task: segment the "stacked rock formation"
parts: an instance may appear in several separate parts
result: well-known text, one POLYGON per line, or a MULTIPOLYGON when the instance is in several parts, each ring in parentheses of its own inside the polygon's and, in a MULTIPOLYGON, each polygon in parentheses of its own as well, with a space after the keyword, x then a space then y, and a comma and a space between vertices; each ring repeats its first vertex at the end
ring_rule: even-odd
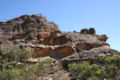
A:
POLYGON ((53 58, 58 59, 64 62, 67 62, 76 60, 87 60, 91 61, 96 60, 100 57, 104 56, 113 55, 114 53, 119 54, 119 52, 110 48, 110 45, 106 42, 108 38, 106 35, 97 35, 95 29, 93 28, 87 29, 83 29, 79 32, 61 32, 57 26, 54 22, 48 22, 44 16, 40 15, 41 16, 33 15, 24 15, 17 18, 10 20, 6 22, 0 22, 0 47, 3 48, 7 48, 10 43, 13 43, 17 45, 21 48, 26 48, 28 47, 32 48, 35 54, 34 57, 44 57, 48 56, 53 58))

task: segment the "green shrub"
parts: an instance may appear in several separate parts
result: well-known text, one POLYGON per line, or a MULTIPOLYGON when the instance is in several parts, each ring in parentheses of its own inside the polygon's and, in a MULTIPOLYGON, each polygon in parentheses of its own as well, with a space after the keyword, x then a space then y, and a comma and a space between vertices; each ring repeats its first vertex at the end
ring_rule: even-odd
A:
POLYGON ((0 80, 35 80, 39 77, 44 76, 46 76, 52 73, 54 73, 59 70, 59 67, 56 65, 52 65, 51 67, 51 63, 52 64, 54 60, 52 59, 47 59, 42 61, 41 61, 37 64, 33 64, 29 65, 27 64, 21 65, 23 64, 17 64, 19 63, 15 61, 11 62, 8 62, 3 65, 4 67, 2 71, 0 73, 0 80))
POLYGON ((19 62, 13 61, 11 62, 5 62, 7 63, 3 64, 3 68, 7 70, 9 69, 18 68, 24 68, 25 64, 19 62))
POLYGON ((51 59, 47 59, 43 61, 42 61, 37 65, 37 69, 35 73, 37 74, 35 75, 41 76, 45 76, 51 73, 53 73, 59 70, 59 66, 58 65, 54 65, 53 62, 55 60, 51 59))
POLYGON ((29 67, 25 67, 21 69, 17 69, 19 68, 15 69, 17 68, 6 70, 2 70, 4 71, 0 72, 0 80, 36 80, 37 76, 32 72, 34 72, 33 69, 30 69, 34 67, 30 66, 29 67))
POLYGON ((83 80, 86 80, 94 76, 95 77, 102 80, 103 79, 107 77, 106 72, 106 71, 100 68, 100 66, 95 64, 91 65, 87 62, 84 62, 80 64, 75 63, 71 64, 68 65, 70 73, 71 73, 73 77, 77 77, 83 80))
POLYGON ((116 55, 116 54, 112 56, 105 56, 100 59, 99 62, 104 65, 114 65, 118 67, 119 69, 120 67, 120 55, 116 55))
POLYGON ((89 68, 89 63, 85 62, 82 64, 75 64, 77 63, 70 64, 68 65, 69 69, 69 70, 73 76, 78 76, 76 77, 80 76, 79 77, 83 76, 83 73, 84 75, 89 68))
POLYGON ((33 53, 32 53, 31 49, 20 49, 19 47, 12 44, 11 44, 10 48, 9 48, 6 50, 1 50, 0 55, 0 63, 2 63, 2 68, 0 72, 0 80, 35 80, 39 77, 41 76, 45 76, 55 72, 59 70, 59 66, 54 64, 54 59, 44 59, 37 64, 28 64, 24 62, 26 59, 31 58, 33 53))
POLYGON ((6 60, 7 62, 14 61, 23 61, 33 56, 31 55, 33 54, 31 50, 32 49, 20 49, 19 47, 12 44, 11 45, 7 50, 2 50, 2 56, 5 62, 6 60))
POLYGON ((103 66, 107 74, 108 74, 108 78, 115 80, 116 80, 116 76, 120 76, 119 72, 120 74, 120 55, 116 55, 116 54, 112 56, 106 56, 102 57, 99 61, 101 66, 103 66))
POLYGON ((116 55, 116 54, 112 56, 105 56, 99 59, 98 63, 100 64, 89 64, 88 62, 78 63, 80 64, 75 63, 71 64, 68 65, 69 69, 70 72, 73 77, 75 77, 79 78, 83 80, 101 80, 105 79, 110 80, 116 80, 116 77, 120 76, 120 55, 116 55))

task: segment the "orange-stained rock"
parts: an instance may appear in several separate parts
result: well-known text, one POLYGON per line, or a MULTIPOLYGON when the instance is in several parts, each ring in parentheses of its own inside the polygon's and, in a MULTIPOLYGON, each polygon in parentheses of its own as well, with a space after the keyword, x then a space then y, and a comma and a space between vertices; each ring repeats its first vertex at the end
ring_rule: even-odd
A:
POLYGON ((35 49, 34 50, 35 56, 37 57, 41 56, 42 57, 51 56, 52 52, 53 51, 51 47, 49 47, 47 48, 35 49))
POLYGON ((68 46, 60 46, 62 47, 58 47, 54 49, 51 47, 44 48, 38 49, 34 49, 35 56, 38 57, 40 56, 43 57, 49 56, 56 59, 60 59, 71 55, 74 53, 74 49, 72 47, 68 46))
POLYGON ((44 37, 41 39, 40 44, 49 45, 50 45, 50 41, 52 40, 53 36, 49 35, 51 36, 44 37))
POLYGON ((74 53, 74 49, 72 47, 68 46, 62 46, 64 47, 59 47, 54 49, 52 57, 58 59, 60 59, 68 56, 73 54, 74 53))
POLYGON ((92 48, 88 45, 84 43, 80 43, 76 45, 76 48, 80 50, 88 50, 92 48))
POLYGON ((53 40, 53 45, 61 45, 69 42, 71 40, 68 39, 64 36, 58 36, 60 37, 55 37, 53 40))
POLYGON ((38 33, 40 34, 39 35, 41 38, 46 37, 49 35, 49 32, 42 31, 38 33))
POLYGON ((22 33, 24 34, 14 34, 12 38, 15 40, 16 39, 24 39, 27 35, 27 33, 22 33))
POLYGON ((100 35, 102 36, 97 35, 95 36, 99 39, 98 40, 105 42, 107 41, 108 37, 105 35, 100 35))
POLYGON ((44 61, 49 59, 54 60, 56 60, 48 56, 45 57, 37 58, 30 58, 26 60, 25 61, 25 62, 30 63, 38 63, 40 61, 44 61))
POLYGON ((43 33, 42 31, 41 35, 42 37, 40 39, 40 44, 49 45, 60 45, 70 42, 70 39, 67 39, 66 36, 57 36, 57 34, 53 34, 49 35, 50 34, 46 32, 45 34, 45 32, 43 33))
POLYGON ((88 58, 83 60, 86 61, 90 63, 90 64, 94 62, 95 60, 91 58, 88 58))
POLYGON ((92 44, 82 43, 78 43, 76 46, 77 49, 80 50, 89 50, 96 47, 101 47, 103 45, 101 44, 92 44))

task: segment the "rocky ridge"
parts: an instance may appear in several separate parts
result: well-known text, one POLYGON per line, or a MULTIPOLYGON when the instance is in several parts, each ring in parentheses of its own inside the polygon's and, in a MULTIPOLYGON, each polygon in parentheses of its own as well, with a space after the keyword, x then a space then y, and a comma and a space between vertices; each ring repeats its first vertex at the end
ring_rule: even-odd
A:
POLYGON ((41 15, 24 15, 17 18, 10 20, 6 22, 0 22, 0 47, 3 48, 8 48, 10 43, 12 43, 19 46, 20 48, 24 48, 31 47, 35 54, 34 55, 35 58, 40 57, 44 57, 48 56, 58 60, 60 60, 65 63, 75 61, 87 60, 91 62, 92 60, 92 62, 98 59, 103 56, 110 56, 114 54, 119 54, 120 52, 110 48, 110 45, 106 42, 108 38, 106 35, 97 35, 95 29, 93 28, 87 29, 83 29, 79 32, 64 32, 60 31, 57 25, 53 22, 51 22, 47 21, 46 17, 45 17, 41 15))

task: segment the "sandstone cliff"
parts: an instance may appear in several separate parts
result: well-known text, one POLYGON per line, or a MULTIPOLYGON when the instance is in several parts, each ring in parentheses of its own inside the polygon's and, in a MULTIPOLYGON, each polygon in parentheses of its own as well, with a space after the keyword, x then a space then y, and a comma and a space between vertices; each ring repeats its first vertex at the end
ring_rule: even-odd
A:
POLYGON ((17 18, 10 20, 6 22, 0 22, 0 47, 3 48, 8 48, 10 43, 12 43, 19 46, 21 48, 25 48, 29 47, 33 49, 34 53, 34 57, 44 57, 48 56, 59 60, 59 59, 64 62, 67 62, 75 60, 88 60, 90 61, 97 60, 99 57, 108 55, 119 54, 119 52, 110 48, 110 45, 106 42, 108 38, 106 35, 98 35, 94 29, 95 28, 85 29, 81 30, 81 32, 64 32, 60 31, 57 25, 53 22, 48 22, 46 18, 47 17, 45 17, 41 15, 40 16, 34 15, 24 15, 17 18))

